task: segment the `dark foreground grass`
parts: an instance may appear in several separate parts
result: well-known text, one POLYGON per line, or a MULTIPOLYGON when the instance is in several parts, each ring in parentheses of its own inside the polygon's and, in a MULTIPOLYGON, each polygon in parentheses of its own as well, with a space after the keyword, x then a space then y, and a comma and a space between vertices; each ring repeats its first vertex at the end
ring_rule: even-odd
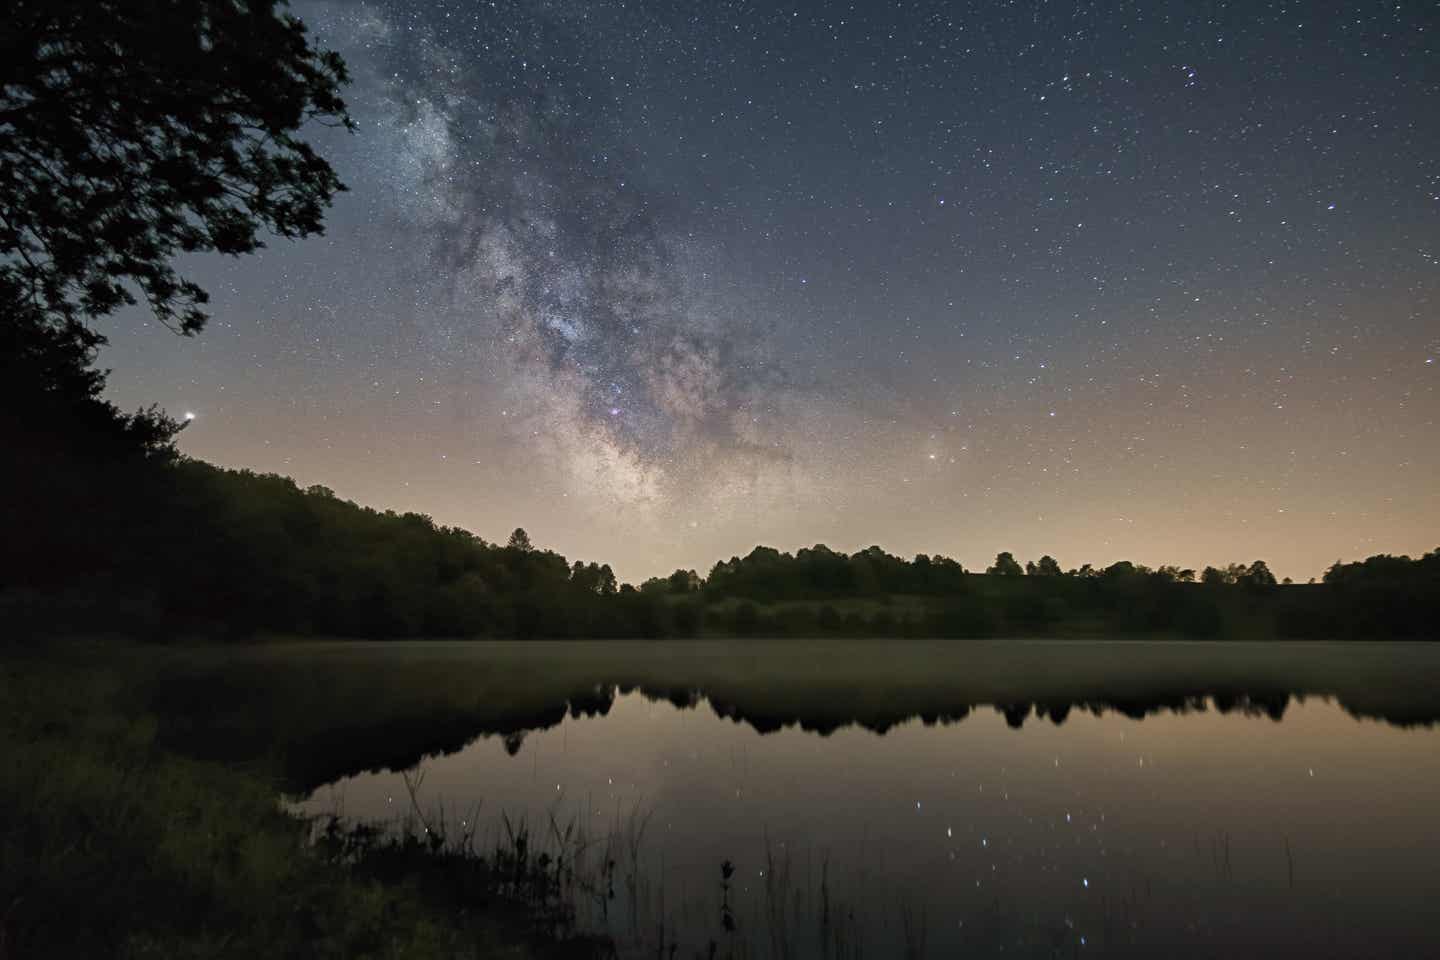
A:
POLYGON ((0 957, 484 957, 589 956, 598 946, 576 940, 556 943, 550 931, 536 931, 526 905, 499 894, 490 866, 479 857, 435 857, 414 840, 375 844, 340 855, 311 841, 311 825, 281 811, 271 772, 258 763, 244 770, 190 759, 157 746, 158 718, 144 710, 141 655, 132 672, 113 658, 71 649, 60 655, 6 655, 0 668, 0 936, 0 957))

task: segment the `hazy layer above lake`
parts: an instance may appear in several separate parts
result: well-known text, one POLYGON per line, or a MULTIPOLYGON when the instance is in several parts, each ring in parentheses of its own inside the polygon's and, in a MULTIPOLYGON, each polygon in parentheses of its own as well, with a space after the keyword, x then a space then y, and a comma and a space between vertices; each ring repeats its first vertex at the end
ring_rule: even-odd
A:
POLYGON ((1431 725, 1440 719, 1440 647, 1421 644, 1224 643, 1045 641, 749 641, 719 642, 447 642, 283 644, 254 649, 177 651, 163 658, 162 671, 184 674, 158 685, 167 701, 159 712, 183 712, 191 718, 177 735, 199 752, 237 758, 259 749, 285 754, 288 786, 299 791, 362 769, 409 766, 428 753, 454 751, 481 734, 510 735, 514 744, 529 731, 555 726, 568 713, 604 713, 618 691, 635 690, 682 705, 704 700, 707 708, 767 733, 791 724, 825 734, 853 724, 880 732, 914 717, 929 722, 958 722, 977 709, 997 708, 1014 727, 1040 716, 1058 724, 1075 710, 1143 716, 1160 711, 1235 710, 1281 717, 1298 698, 1330 697, 1348 713, 1401 725, 1431 725), (258 734, 256 717, 269 718, 258 734))
POLYGON ((579 831, 593 870, 613 856, 627 877, 614 901, 582 899, 578 906, 633 954, 653 955, 662 923, 690 954, 717 940, 726 956, 720 899, 728 895, 745 955, 813 957, 861 949, 878 956, 948 956, 964 950, 1043 957, 1099 948, 1108 955, 1417 955, 1440 946, 1426 919, 1440 842, 1431 822, 1440 802, 1440 649, 1416 645, 1276 645, 1035 642, 756 643, 311 645, 255 652, 222 668, 231 681, 255 669, 278 690, 305 676, 312 716, 292 728, 296 780, 314 788, 328 766, 333 782, 310 793, 304 809, 369 820, 419 813, 479 817, 480 848, 503 842, 507 823, 529 825, 535 850, 549 849, 550 822, 579 831), (729 894, 721 891, 720 863, 731 860, 737 872, 729 894), (344 702, 354 709, 349 721, 321 719, 344 702))

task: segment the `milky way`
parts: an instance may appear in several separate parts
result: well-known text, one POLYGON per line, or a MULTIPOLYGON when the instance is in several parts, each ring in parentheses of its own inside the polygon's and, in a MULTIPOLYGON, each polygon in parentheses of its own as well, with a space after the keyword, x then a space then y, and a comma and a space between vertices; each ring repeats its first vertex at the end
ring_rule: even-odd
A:
POLYGON ((1436 381, 1440 342, 1440 79, 1434 27, 1418 7, 1235 5, 873 4, 297 2, 293 11, 350 64, 355 134, 318 129, 313 137, 348 182, 323 239, 276 243, 257 258, 196 261, 192 272, 212 291, 215 322, 196 340, 175 340, 135 313, 111 323, 112 396, 127 407, 153 401, 198 414, 183 448, 219 463, 283 472, 377 507, 416 509, 499 540, 516 524, 570 556, 607 559, 631 579, 712 562, 760 543, 943 553, 977 567, 1000 549, 1079 562, 1218 563, 1264 557, 1282 574, 1308 578, 1336 557, 1433 549, 1440 540, 1436 381))

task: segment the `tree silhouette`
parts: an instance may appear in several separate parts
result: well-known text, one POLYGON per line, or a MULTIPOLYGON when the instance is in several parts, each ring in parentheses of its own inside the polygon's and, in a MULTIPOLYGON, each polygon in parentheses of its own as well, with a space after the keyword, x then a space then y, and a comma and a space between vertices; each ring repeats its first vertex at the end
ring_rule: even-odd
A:
POLYGON ((0 32, 0 327, 0 429, 11 446, 43 459, 63 449, 111 460, 114 453, 168 454, 181 424, 152 409, 127 417, 100 397, 106 375, 93 364, 104 339, 88 322, 142 299, 165 326, 188 336, 204 327, 206 292, 172 265, 178 255, 205 252, 248 254, 262 246, 262 230, 293 239, 321 232, 324 211, 343 186, 331 166, 296 134, 308 121, 351 126, 339 90, 348 77, 339 55, 311 47, 302 22, 283 12, 283 0, 16 0, 6 5, 4 30, 0 32))
POLYGON ((1043 576, 1058 576, 1062 574, 1060 566, 1054 558, 1048 555, 1044 555, 1037 562, 1026 562, 1026 573, 1030 575, 1043 576))
POLYGON ((1007 576, 1020 576, 1025 572, 1009 551, 998 553, 993 565, 986 570, 987 574, 1007 576))
POLYGON ((263 227, 290 239, 321 232, 323 213, 342 184, 331 166, 295 134, 308 120, 351 125, 338 91, 348 78, 340 56, 311 48, 302 22, 281 12, 282 0, 196 0, 142 3, 131 0, 19 0, 8 5, 0 55, 0 280, 8 312, 21 302, 38 310, 51 332, 74 342, 84 338, 76 322, 110 313, 142 295, 158 319, 178 332, 195 333, 205 324, 205 291, 179 275, 170 262, 177 254, 210 251, 240 255, 258 250, 263 227))
POLYGON ((694 570, 677 569, 666 579, 666 585, 670 592, 680 594, 690 593, 699 588, 699 578, 694 570))
POLYGON ((157 538, 157 516, 142 505, 176 497, 170 477, 148 468, 174 459, 173 437, 183 425, 152 408, 127 416, 102 397, 106 374, 94 364, 104 338, 90 324, 126 305, 144 302, 159 321, 178 333, 193 334, 205 324, 205 291, 176 272, 177 256, 206 252, 245 254, 260 248, 262 230, 292 239, 320 232, 324 211, 342 185, 332 168, 296 134, 308 120, 350 126, 338 91, 348 77, 340 57, 313 49, 299 20, 286 14, 281 0, 11 0, 0 33, 0 445, 25 468, 0 473, 0 582, 37 582, 65 570, 71 579, 144 567, 138 542, 157 538))
MULTIPOLYGON (((169 443, 183 425, 153 408, 127 416, 103 398, 104 374, 91 367, 95 334, 82 326, 79 338, 55 338, 34 318, 0 313, 0 435, 12 453, 28 458, 32 468, 78 446, 99 459, 112 460, 129 456, 168 458, 174 452, 169 443)), ((17 490, 10 491, 11 483, 23 484, 25 478, 11 474, 0 482, 0 492, 11 505, 21 505, 28 499, 17 490)), ((54 495, 54 487, 37 486, 33 492, 49 491, 54 495)), ((18 312, 34 314, 34 310, 24 309, 18 312)))
POLYGON ((1201 574, 1201 583, 1209 585, 1220 585, 1226 582, 1224 571, 1213 566, 1207 566, 1203 570, 1201 574))
POLYGON ((507 544, 508 548, 524 552, 531 552, 534 548, 527 532, 522 528, 517 527, 512 533, 507 544))
POLYGON ((618 589, 617 579, 611 568, 608 564, 604 564, 599 567, 598 591, 601 595, 608 596, 616 594, 618 589))
POLYGON ((1270 586, 1276 584, 1276 579, 1262 560, 1249 565, 1236 563, 1228 564, 1223 569, 1210 566, 1205 567, 1201 576, 1201 582, 1207 584, 1224 584, 1228 585, 1241 584, 1253 586, 1270 586))
POLYGON ((1183 568, 1173 565, 1162 565, 1154 571, 1156 575, 1166 580, 1176 582, 1189 583, 1194 581, 1196 575, 1194 570, 1190 568, 1183 568))
POLYGON ((1277 580, 1264 561, 1258 559, 1236 577, 1236 582, 1252 587, 1269 587, 1277 585, 1277 580))

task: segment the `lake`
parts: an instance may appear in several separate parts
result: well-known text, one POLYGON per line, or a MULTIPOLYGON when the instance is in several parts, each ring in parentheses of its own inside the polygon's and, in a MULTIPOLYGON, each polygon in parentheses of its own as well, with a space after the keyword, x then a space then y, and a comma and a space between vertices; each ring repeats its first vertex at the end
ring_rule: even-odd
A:
POLYGON ((626 955, 787 957, 1008 955, 1031 956, 1440 955, 1440 932, 1430 914, 1440 889, 1440 649, 1422 645, 1015 642, 829 642, 318 645, 257 652, 252 663, 283 690, 290 675, 368 717, 294 730, 296 802, 303 811, 362 821, 446 822, 488 853, 528 830, 528 851, 564 857, 576 870, 565 892, 582 926, 611 934, 626 955))

